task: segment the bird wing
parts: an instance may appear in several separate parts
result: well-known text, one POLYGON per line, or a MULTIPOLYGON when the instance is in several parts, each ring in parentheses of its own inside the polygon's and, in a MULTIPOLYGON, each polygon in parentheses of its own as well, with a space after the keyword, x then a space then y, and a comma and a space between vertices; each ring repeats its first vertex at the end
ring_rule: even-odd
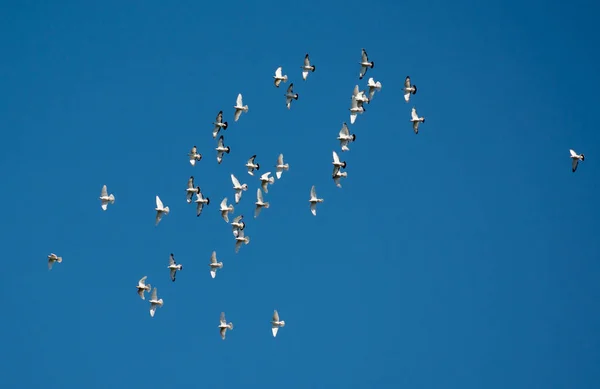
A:
POLYGON ((175 282, 176 276, 176 269, 171 269, 170 272, 170 276, 173 282, 174 280, 175 282))
POLYGON ((340 178, 341 177, 336 175, 335 177, 334 175, 334 181, 336 186, 340 188, 341 188, 340 178))
POLYGON ((262 192, 260 188, 257 188, 257 198, 258 202, 262 203, 263 201, 263 197, 262 192))
POLYGON ((140 287, 144 287, 145 285, 145 281, 147 278, 147 276, 142 277, 138 282, 138 284, 140 287))
POLYGON ((273 318, 272 320, 276 322, 280 321, 279 320, 279 316, 277 310, 274 310, 273 318))
POLYGON ((278 332, 279 327, 278 327, 274 325, 272 327, 272 331, 273 337, 277 337, 276 336, 278 332))
POLYGON ((405 92, 404 94, 404 98, 406 102, 409 102, 410 98, 410 92, 405 92))
POLYGON ((306 54, 304 60, 304 66, 310 66, 310 63, 309 54, 306 54))
POLYGON ((200 216, 202 212, 203 208, 203 203, 199 202, 197 202, 197 216, 200 216))
POLYGON ((308 71, 304 70, 303 69, 302 74, 303 80, 306 80, 308 75, 308 71))
POLYGON ((413 124, 413 129, 416 134, 418 133, 419 121, 414 121, 413 124))
POLYGON ((267 172, 263 174, 262 174, 260 178, 261 181, 267 181, 269 178, 269 174, 270 176, 271 172, 267 172))
POLYGON ((250 164, 254 165, 254 161, 256 157, 256 155, 254 155, 251 157, 250 158, 247 163, 250 164))
POLYGON ((169 259, 169 265, 173 265, 177 263, 176 262, 174 258, 174 256, 171 252, 169 259))
POLYGON ((220 204, 221 209, 226 208, 227 208, 227 197, 225 197, 220 204))
POLYGON ((316 203, 311 203, 310 206, 311 212, 315 217, 316 215, 316 203))
POLYGON ((362 62, 368 62, 368 56, 366 51, 363 47, 362 52, 362 62))
POLYGON ((316 196, 316 189, 314 184, 311 188, 310 194, 311 198, 316 198, 314 199, 318 198, 316 196))
POLYGON ((227 325, 226 320, 225 313, 223 312, 221 312, 220 319, 220 324, 223 325, 227 325))
POLYGON ((242 195, 242 191, 240 190, 236 190, 235 195, 235 199, 236 205, 241 199, 242 195))
POLYGON ((188 181, 187 185, 188 189, 194 189, 194 179, 192 175, 188 180, 188 181))
POLYGON ((570 153, 571 157, 576 157, 577 155, 577 154, 574 150, 570 149, 570 153))
POLYGON ((219 112, 216 117, 216 123, 222 123, 223 117, 223 112, 222 110, 220 111, 219 112))
POLYGON ((157 300, 158 298, 157 292, 157 288, 155 287, 152 292, 151 296, 151 300, 157 300))
POLYGON ((239 118, 242 112, 240 109, 236 109, 234 116, 234 121, 238 121, 239 118))
MULTIPOLYGON (((257 218, 259 215, 261 211, 262 207, 263 206, 257 205, 256 206, 254 214, 254 218, 257 218)), ((238 241, 237 243, 236 241, 236 247, 238 242, 239 243, 241 244, 242 243, 238 241)), ((237 250, 237 247, 236 248, 237 250)))
POLYGON ((240 222, 240 221, 243 217, 243 215, 239 215, 237 216, 233 219, 232 223, 235 223, 236 224, 240 222))
POLYGON ((293 85, 295 84, 291 83, 288 87, 287 92, 289 94, 293 94, 293 85))
POLYGON ((352 96, 351 101, 351 109, 359 108, 358 107, 358 101, 354 98, 356 97, 352 96))
POLYGON ((274 81, 274 85, 277 87, 279 87, 281 83, 282 80, 277 78, 274 81))
POLYGON ((353 90, 353 94, 352 94, 355 98, 359 93, 359 89, 358 85, 355 85, 354 89, 353 90))
POLYGON ((210 260, 212 264, 217 263, 216 251, 213 251, 211 255, 211 256, 210 260))
POLYGON ((105 197, 108 196, 107 187, 108 186, 104 185, 103 186, 101 190, 101 197, 105 197))
POLYGON ((226 335, 227 327, 221 327, 220 330, 220 334, 223 340, 225 339, 226 335))
POLYGON ((216 276, 216 268, 211 268, 210 273, 212 278, 214 279, 216 276))
POLYGON ((161 209, 165 208, 163 206, 163 204, 161 200, 157 194, 156 197, 156 204, 157 208, 161 209))
POLYGON ((282 67, 278 67, 275 72, 275 77, 280 78, 282 77, 282 67))
POLYGON ((239 107, 243 107, 243 100, 241 92, 240 95, 239 93, 236 101, 236 105, 239 107))
POLYGON ((334 164, 339 164, 340 162, 339 157, 335 151, 333 151, 333 160, 334 164))
POLYGON ((573 158, 572 161, 572 171, 575 172, 577 168, 578 164, 578 160, 579 161, 577 158, 573 158))
POLYGON ((224 146, 224 137, 225 136, 221 135, 218 140, 218 142, 217 147, 219 148, 223 148, 224 146))
POLYGON ((404 86, 406 88, 410 88, 411 86, 411 81, 409 76, 408 75, 405 79, 404 86))
POLYGON ((342 127, 339 133, 339 136, 343 138, 349 136, 349 130, 346 123, 344 122, 342 127))
POLYGON ((416 109, 414 106, 411 111, 411 116, 412 120, 418 120, 419 118, 417 114, 416 109))
POLYGON ((139 297, 140 295, 141 299, 145 300, 145 296, 144 295, 145 289, 139 289, 137 290, 139 297))
POLYGON ((237 178, 232 174, 231 175, 231 179, 234 186, 234 187, 238 187, 241 186, 237 178))

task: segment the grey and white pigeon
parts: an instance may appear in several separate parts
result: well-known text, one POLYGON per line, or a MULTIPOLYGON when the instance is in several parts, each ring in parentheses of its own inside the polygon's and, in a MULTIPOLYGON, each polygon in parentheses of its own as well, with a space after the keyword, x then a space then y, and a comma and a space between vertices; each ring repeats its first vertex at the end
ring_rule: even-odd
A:
POLYGON ((410 99, 410 95, 413 94, 413 95, 417 93, 417 86, 413 84, 411 86, 411 81, 409 76, 408 75, 405 79, 403 91, 404 91, 404 98, 407 103, 408 103, 410 99))
POLYGON ((113 194, 108 195, 107 186, 105 185, 104 184, 101 190, 101 194, 99 198, 101 201, 101 207, 105 212, 107 209, 107 207, 109 203, 114 205, 115 197, 113 194))
POLYGON ((584 156, 583 152, 582 154, 578 154, 572 149, 570 149, 570 156, 572 160, 572 172, 575 172, 577 169, 579 160, 584 161, 585 156, 584 156))
POLYGON ((286 99, 286 106, 289 110, 291 108, 291 104, 292 100, 298 100, 299 95, 293 91, 293 81, 289 86, 287 90, 285 95, 286 99))
POLYGON ((224 153, 230 154, 230 147, 224 145, 224 137, 222 134, 218 140, 217 148, 215 149, 217 152, 217 158, 218 164, 221 164, 223 157, 224 153))
POLYGON ((188 180, 186 191, 186 199, 187 203, 191 203, 193 199, 194 194, 197 194, 199 191, 199 187, 195 186, 194 183, 194 176, 190 176, 188 180))
POLYGON ((227 323, 226 319, 225 314, 226 313, 222 312, 220 318, 220 325, 219 323, 220 334, 223 340, 225 340, 226 336, 226 332, 229 328, 229 330, 233 330, 234 327, 232 322, 228 323, 227 323))
POLYGON ((227 121, 223 121, 223 112, 221 109, 217 115, 215 121, 216 122, 213 122, 214 127, 213 132, 213 138, 217 138, 216 137, 221 129, 226 130, 228 126, 228 125, 227 121))
POLYGON ((416 109, 417 108, 413 107, 411 113, 411 120, 415 134, 418 134, 419 128, 419 123, 423 123, 425 122, 425 118, 423 117, 419 117, 417 114, 416 109))
POLYGON ((216 251, 213 251, 210 260, 210 265, 209 263, 211 277, 214 279, 216 276, 217 270, 223 268, 223 263, 217 261, 216 251))
POLYGON ((199 186, 198 185, 197 190, 195 202, 197 204, 196 206, 196 210, 197 216, 198 218, 201 214, 204 205, 209 205, 210 201, 209 197, 204 197, 201 191, 199 186))
POLYGON ((362 79, 366 73, 368 68, 373 68, 374 66, 374 62, 369 60, 366 50, 363 47, 361 55, 361 63, 360 61, 361 66, 361 70, 359 75, 359 79, 362 79))
POLYGON ((174 255, 175 254, 171 253, 169 259, 169 264, 168 268, 170 269, 170 277, 173 282, 175 282, 176 278, 176 274, 178 270, 180 270, 179 271, 183 269, 183 266, 175 261, 174 255))
POLYGON ((280 320, 279 315, 277 310, 274 310, 274 312, 271 323, 272 327, 272 331, 273 337, 276 337, 279 329, 284 327, 285 326, 285 322, 284 320, 280 320))
POLYGON ((51 253, 51 254, 47 256, 48 260, 48 269, 51 270, 55 262, 56 263, 62 263, 62 257, 57 255, 53 253, 51 253))
POLYGON ((273 76, 274 80, 274 85, 277 87, 279 87, 281 83, 281 82, 286 83, 288 79, 288 76, 286 75, 282 75, 282 67, 278 67, 275 72, 275 75, 273 76))
POLYGON ((309 54, 306 54, 304 60, 303 66, 301 67, 302 69, 302 74, 303 80, 306 80, 308 76, 309 72, 314 72, 316 68, 314 65, 311 65, 309 54))
POLYGON ((248 161, 245 166, 246 166, 248 170, 248 174, 253 176, 254 174, 254 170, 259 170, 260 165, 257 163, 255 163, 256 155, 253 155, 248 161))
POLYGON ((202 155, 197 151, 197 147, 194 145, 188 154, 190 164, 193 166, 195 166, 196 162, 200 161, 202 159, 202 155))

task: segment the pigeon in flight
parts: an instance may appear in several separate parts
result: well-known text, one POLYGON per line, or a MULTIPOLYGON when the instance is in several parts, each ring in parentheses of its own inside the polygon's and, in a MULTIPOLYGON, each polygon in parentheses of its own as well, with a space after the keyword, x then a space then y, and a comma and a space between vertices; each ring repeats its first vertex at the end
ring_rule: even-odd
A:
POLYGON ((332 176, 336 186, 339 188, 343 187, 341 185, 340 178, 345 177, 343 178, 347 177, 347 172, 341 172, 340 168, 338 167, 334 167, 334 172, 332 176))
POLYGON ((224 137, 222 134, 218 140, 217 148, 215 149, 217 152, 217 160, 220 165, 221 163, 223 158, 223 154, 225 153, 229 154, 230 152, 230 147, 224 145, 224 137))
POLYGON ((227 330, 233 330, 234 327, 232 322, 228 323, 227 323, 224 312, 222 312, 220 318, 220 322, 219 326, 220 330, 220 334, 223 340, 225 340, 227 330))
POLYGON ((361 66, 361 70, 359 75, 359 79, 362 79, 366 73, 368 68, 372 68, 374 67, 374 63, 373 61, 369 61, 367 53, 365 49, 363 47, 362 51, 361 62, 360 61, 361 66))
POLYGON ((193 199, 193 195, 199 193, 199 187, 194 186, 194 176, 190 176, 188 180, 186 192, 186 199, 187 203, 191 203, 193 199))
POLYGON ((306 80, 308 76, 309 72, 314 72, 316 68, 315 66, 310 64, 309 54, 306 54, 304 59, 304 63, 302 67, 302 74, 303 80, 306 80))
POLYGON ((281 320, 280 321, 279 315, 277 310, 274 310, 274 312, 271 323, 272 327, 272 331, 273 337, 277 337, 276 336, 278 332, 279 328, 283 328, 285 325, 285 321, 281 320))
POLYGON ((222 269, 223 267, 223 263, 221 262, 217 262, 216 251, 213 251, 210 260, 210 265, 209 263, 211 277, 214 279, 216 276, 217 269, 222 269))
POLYGON ((197 152, 197 147, 194 145, 188 154, 190 164, 193 166, 195 166, 196 162, 201 160, 202 159, 202 155, 201 154, 197 152))
POLYGON ((234 236, 237 236, 237 230, 242 230, 245 228, 245 224, 242 219, 243 219, 243 215, 239 215, 235 217, 231 223, 234 236))
POLYGON ((235 246, 235 252, 237 255, 242 244, 246 244, 246 245, 250 243, 250 238, 249 236, 245 236, 245 230, 238 230, 234 233, 235 241, 236 241, 235 246))
POLYGON ((256 206, 255 211, 254 218, 257 218, 262 208, 269 208, 269 202, 264 202, 262 192, 260 188, 257 188, 257 200, 255 203, 256 206))
POLYGON ((101 201, 101 207, 105 212, 107 209, 107 207, 109 203, 114 205, 115 198, 113 194, 108 195, 107 187, 108 186, 104 185, 101 190, 101 194, 99 198, 101 201))
POLYGON ((286 99, 286 105, 288 109, 290 109, 292 100, 298 100, 299 95, 298 94, 293 92, 293 83, 291 83, 288 88, 285 95, 286 99))
POLYGON ((283 171, 288 171, 290 166, 286 163, 284 163, 284 157, 282 153, 278 157, 277 161, 276 170, 276 175, 277 179, 280 179, 282 175, 283 171))
POLYGON ((411 85, 411 81, 409 76, 408 75, 405 79, 403 91, 404 91, 404 98, 407 103, 408 103, 410 99, 410 95, 413 94, 413 95, 417 93, 417 86, 413 84, 414 85, 411 85))
POLYGON ((570 149, 570 153, 572 161, 572 172, 575 172, 577 169, 579 160, 584 161, 584 154, 577 154, 574 150, 570 149))
POLYGON ((243 105, 242 93, 239 93, 236 101, 236 105, 234 106, 235 110, 234 117, 234 121, 237 122, 242 112, 247 113, 248 111, 248 105, 243 105))
POLYGON ((57 254, 52 253, 51 254, 47 256, 48 260, 48 269, 51 270, 55 262, 58 263, 62 263, 62 257, 55 255, 57 254))
POLYGON ((286 75, 282 75, 282 67, 278 67, 275 72, 275 75, 273 76, 274 80, 274 85, 277 87, 279 87, 281 83, 281 82, 286 83, 288 79, 288 76, 286 75))
POLYGON ((357 114, 361 114, 366 111, 364 107, 363 106, 363 102, 356 99, 355 96, 352 96, 351 101, 351 107, 349 108, 350 112, 350 120, 351 124, 354 124, 357 116, 357 114))
POLYGON ((162 202, 158 195, 156 197, 156 207, 155 209, 157 213, 156 216, 155 221, 155 225, 157 226, 161 220, 163 216, 164 215, 168 215, 170 211, 168 206, 164 207, 162 202))
POLYGON ((373 97, 376 91, 380 91, 382 87, 382 83, 378 81, 376 83, 372 77, 370 78, 369 79, 367 85, 369 88, 369 99, 370 101, 373 97))
POLYGON ((350 142, 354 142, 356 137, 356 135, 354 134, 350 134, 349 130, 346 123, 343 123, 343 125, 341 129, 337 138, 340 142, 342 151, 349 151, 348 143, 350 142))
POLYGON ((311 212, 315 217, 316 215, 316 206, 318 203, 322 203, 325 199, 318 198, 316 192, 316 191, 314 184, 311 188, 310 195, 310 200, 309 198, 311 212))
POLYGON ((213 130, 213 138, 217 138, 216 137, 221 129, 226 130, 228 126, 228 123, 223 121, 223 112, 221 109, 217 115, 214 123, 212 124, 215 126, 213 130))
POLYGON ((268 193, 268 185, 274 183, 274 177, 270 177, 268 176, 272 173, 271 172, 267 172, 260 176, 261 186, 262 188, 265 193, 268 193))
POLYGON ((253 171, 255 170, 259 170, 260 165, 257 163, 255 163, 255 161, 256 155, 253 155, 248 161, 245 166, 246 166, 248 170, 248 174, 253 176, 254 175, 253 171))
POLYGON ((142 298, 140 299, 145 300, 145 298, 144 294, 146 291, 150 293, 151 289, 151 284, 146 284, 145 281, 147 278, 147 276, 143 276, 138 282, 137 289, 138 295, 142 298))
POLYGON ((231 175, 231 179, 233 184, 233 188, 235 191, 235 203, 238 204, 242 196, 243 191, 245 191, 249 188, 247 184, 240 184, 239 180, 232 174, 231 175))
POLYGON ((210 201, 211 200, 207 197, 203 197, 203 195, 200 190, 200 188, 198 185, 197 190, 195 203, 197 204, 196 212, 198 217, 200 216, 204 205, 209 205, 210 201))
POLYGON ((419 117, 417 114, 416 109, 417 108, 413 107, 411 113, 411 120, 410 120, 413 124, 413 129, 416 135, 417 134, 418 134, 419 127, 419 123, 422 122, 423 123, 425 122, 425 118, 423 117, 419 117))
POLYGON ((183 268, 182 264, 177 264, 174 258, 173 252, 172 254, 171 252, 169 259, 169 264, 168 268, 170 269, 170 276, 173 282, 175 282, 176 278, 176 274, 178 270, 182 270, 183 268))
POLYGON ((233 204, 227 205, 227 197, 225 197, 222 201, 220 205, 220 209, 221 215, 225 222, 229 223, 228 213, 230 212, 232 213, 234 212, 234 208, 233 204))
POLYGON ((150 301, 150 313, 151 317, 154 317, 157 307, 162 307, 163 305, 163 299, 158 299, 157 290, 156 286, 154 288, 151 295, 150 301))

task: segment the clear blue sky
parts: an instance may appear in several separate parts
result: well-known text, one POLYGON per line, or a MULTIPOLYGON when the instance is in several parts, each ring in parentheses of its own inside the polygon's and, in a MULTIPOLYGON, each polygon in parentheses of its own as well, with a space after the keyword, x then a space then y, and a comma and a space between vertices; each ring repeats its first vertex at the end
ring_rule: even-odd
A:
POLYGON ((98 2, 3 2, 0 18, 0 112, 4 271, 0 274, 0 386, 4 388, 265 388, 430 388, 435 389, 594 388, 600 386, 600 273, 599 206, 600 153, 597 7, 575 0, 562 7, 543 1, 431 1, 400 3, 393 1, 270 2, 108 1, 98 2), (236 255, 231 228, 219 217, 218 204, 225 195, 232 201, 231 172, 250 186, 234 214, 244 213, 251 242, 236 255), (336 137, 342 123, 349 120, 349 100, 354 84, 364 88, 370 75, 384 86, 351 129, 358 137, 343 154, 336 137), (281 152, 291 167, 264 197, 272 206, 252 219, 258 177, 248 176, 243 165, 255 153, 263 171, 271 170, 281 152), (134 287, 144 274, 166 302, 153 319, 134 287), (191 174, 212 201, 199 219, 185 199, 186 181, 191 174), (220 109, 230 125, 224 134, 231 151, 218 166, 211 124, 220 109), (287 111, 282 88, 273 87, 272 74, 281 65, 300 96, 287 111), (339 190, 331 179, 333 149, 348 163, 348 176, 339 190), (363 81, 358 81, 360 50, 364 46, 375 64, 363 81), (404 102, 399 91, 407 74, 419 88, 409 105, 404 102), (157 193, 172 212, 154 227, 154 199, 157 193), (288 325, 273 339, 268 323, 275 308, 288 325), (232 109, 239 92, 251 109, 234 124, 232 109), (222 342, 217 326, 221 310, 235 326, 222 342), (117 200, 103 213, 98 198, 103 183, 117 200), (416 136, 409 121, 412 103, 426 119, 416 136), (312 217, 307 198, 312 184, 324 201, 312 217), (171 251, 184 267, 173 284, 167 266, 171 251), (318 69, 303 82, 300 67, 307 52, 318 69), (211 280, 208 263, 214 249, 225 266, 211 280), (194 143, 205 158, 194 167, 189 166, 186 154, 194 143), (573 175, 569 147, 587 155, 573 175), (52 251, 65 259, 49 273, 45 258, 52 251))

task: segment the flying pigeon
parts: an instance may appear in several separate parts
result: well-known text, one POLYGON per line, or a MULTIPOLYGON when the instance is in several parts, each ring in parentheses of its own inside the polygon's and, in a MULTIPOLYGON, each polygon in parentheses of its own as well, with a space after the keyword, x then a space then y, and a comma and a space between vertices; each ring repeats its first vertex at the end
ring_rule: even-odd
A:
POLYGON ((226 130, 228 126, 228 125, 227 121, 223 122, 223 112, 221 109, 217 115, 214 123, 212 124, 215 126, 213 130, 213 138, 217 138, 216 137, 221 129, 226 130))
POLYGON ((290 109, 292 100, 297 100, 299 96, 298 94, 293 92, 293 83, 291 83, 288 88, 285 95, 286 99, 286 105, 288 109, 290 109))
POLYGON ((137 289, 138 295, 142 298, 140 299, 145 300, 145 298, 144 294, 146 291, 150 292, 151 290, 151 284, 146 284, 145 281, 147 278, 147 276, 143 276, 138 282, 137 289))
POLYGON ((224 145, 224 137, 222 134, 218 140, 217 148, 215 149, 217 152, 217 160, 220 165, 221 163, 223 158, 223 154, 225 153, 229 154, 230 152, 230 147, 224 145))
POLYGON ((211 200, 207 197, 203 197, 203 195, 200 190, 200 188, 198 185, 197 190, 195 203, 197 204, 196 212, 197 210, 197 216, 198 218, 201 214, 204 205, 209 205, 210 201, 211 200))
POLYGON ((101 190, 101 194, 99 198, 101 201, 101 207, 105 212, 107 209, 108 203, 113 204, 114 204, 115 198, 113 194, 108 195, 107 189, 107 185, 104 185, 101 190))
POLYGON ((165 207, 160 199, 158 195, 156 197, 156 207, 155 209, 157 213, 156 216, 155 221, 155 225, 158 225, 164 215, 168 215, 170 211, 168 206, 165 207))
POLYGON ((376 91, 380 91, 382 87, 382 83, 378 81, 376 83, 372 77, 370 77, 367 84, 369 88, 369 99, 370 101, 373 97, 376 91))
POLYGON ((570 153, 572 161, 572 172, 575 172, 578 166, 578 164, 579 160, 584 161, 584 157, 585 158, 583 153, 578 155, 574 150, 570 149, 570 153))
POLYGON ((217 262, 216 251, 213 251, 210 260, 210 265, 209 263, 211 277, 214 279, 216 276, 217 269, 222 269, 223 267, 223 263, 221 262, 217 262))
POLYGON ((254 218, 257 218, 260 213, 260 212, 263 207, 268 209, 269 207, 269 202, 264 202, 262 192, 260 188, 257 188, 257 200, 255 203, 256 206, 255 211, 254 218))
POLYGON ((286 83, 288 79, 288 77, 287 75, 283 75, 282 77, 282 67, 278 67, 275 72, 275 75, 273 76, 274 80, 274 85, 277 87, 279 87, 281 82, 286 83))
POLYGON ((231 179, 233 184, 233 188, 235 191, 235 199, 236 205, 240 200, 242 196, 243 191, 245 191, 249 188, 247 184, 240 184, 240 183, 236 177, 232 174, 231 175, 231 179))
POLYGON ((250 238, 249 236, 245 236, 244 230, 237 230, 235 234, 234 233, 235 241, 235 253, 237 254, 242 244, 246 244, 246 245, 250 243, 250 238))
POLYGON ((182 270, 183 268, 182 264, 177 264, 174 258, 173 252, 172 254, 171 252, 169 259, 169 264, 168 268, 170 269, 170 276, 173 282, 175 282, 176 278, 176 274, 178 270, 182 270))
POLYGON ((342 127, 337 138, 340 142, 342 151, 349 151, 348 144, 350 142, 354 142, 356 137, 356 135, 354 134, 350 134, 349 130, 346 123, 344 122, 342 127))
POLYGON ((279 328, 283 328, 285 325, 285 321, 281 320, 280 319, 277 310, 274 310, 274 312, 271 323, 272 327, 272 331, 273 337, 277 337, 276 336, 278 332, 279 328))
POLYGON ((202 159, 202 155, 201 154, 197 152, 197 147, 194 145, 188 154, 190 164, 193 166, 195 166, 196 162, 201 160, 202 159))
POLYGON ((231 223, 234 236, 237 236, 237 231, 239 230, 243 230, 245 227, 245 223, 241 220, 243 219, 243 215, 237 215, 231 223))
POLYGON ((242 94, 240 93, 237 98, 236 103, 235 107, 234 105, 235 110, 234 117, 234 121, 236 121, 237 122, 242 112, 247 113, 248 111, 248 105, 243 105, 242 94))
POLYGON ((351 107, 349 108, 350 112, 350 118, 351 124, 354 124, 357 116, 357 114, 361 114, 366 111, 363 106, 363 105, 362 101, 358 101, 354 96, 352 96, 351 101, 351 107))
POLYGON ((306 54, 304 59, 304 63, 302 67, 302 74, 303 80, 306 80, 308 76, 309 72, 314 72, 316 68, 315 66, 310 64, 309 54, 306 54))
POLYGON ((365 49, 363 47, 362 51, 362 55, 360 65, 361 63, 361 70, 359 75, 359 79, 362 79, 366 73, 368 68, 372 68, 374 67, 374 63, 373 61, 369 61, 367 53, 365 49))
POLYGON ((268 193, 268 185, 274 183, 274 177, 270 177, 268 176, 272 173, 271 172, 267 172, 260 176, 261 186, 262 188, 265 193, 268 193))
POLYGON ((404 83, 404 89, 403 87, 405 101, 408 103, 410 98, 411 92, 413 95, 417 93, 417 86, 413 84, 414 85, 411 85, 411 81, 409 76, 407 76, 404 83))
POLYGON ((280 154, 277 161, 276 170, 276 175, 277 179, 280 179, 282 175, 283 171, 288 171, 290 166, 286 163, 284 163, 284 158, 283 154, 280 154))
POLYGON ((334 171, 332 176, 336 186, 339 188, 341 188, 340 178, 343 177, 347 177, 347 172, 341 172, 339 167, 334 167, 334 171))
POLYGON ((220 334, 223 340, 225 340, 227 330, 233 330, 234 327, 232 322, 228 323, 227 323, 224 312, 222 312, 220 318, 220 322, 219 326, 220 330, 220 334))
POLYGON ((417 108, 413 107, 411 113, 411 120, 410 120, 413 124, 413 129, 416 135, 418 132, 419 122, 425 123, 425 118, 423 117, 419 117, 417 114, 416 109, 417 108))
POLYGON ((220 205, 220 209, 221 215, 225 222, 229 223, 228 213, 230 212, 233 213, 234 211, 234 206, 230 204, 231 205, 227 205, 227 197, 225 197, 222 201, 220 205))
POLYGON ((255 161, 256 155, 253 155, 248 161, 245 166, 246 166, 248 170, 248 174, 253 176, 254 175, 253 171, 255 170, 259 170, 260 165, 257 163, 255 163, 255 161))
POLYGON ((353 95, 355 99, 359 102, 370 104, 370 100, 367 96, 364 90, 362 91, 360 91, 358 85, 355 85, 355 87, 353 90, 353 95))
POLYGON ((190 176, 188 180, 186 192, 186 199, 187 203, 191 203, 193 198, 193 195, 198 193, 199 191, 199 187, 194 186, 194 176, 190 176))
POLYGON ((60 263, 62 263, 62 257, 55 255, 57 254, 52 253, 51 254, 47 256, 48 260, 48 269, 51 270, 55 262, 60 263))
POLYGON ((316 215, 316 207, 317 203, 321 203, 325 200, 317 197, 317 196, 314 184, 311 188, 310 195, 310 200, 309 198, 311 212, 315 217, 316 215))
POLYGON ((154 288, 151 295, 150 302, 150 314, 153 318, 157 307, 162 307, 163 305, 163 299, 158 299, 157 293, 157 289, 155 286, 154 288))
POLYGON ((338 155, 334 150, 333 152, 333 156, 334 174, 336 168, 346 168, 346 161, 342 161, 341 163, 338 155))

